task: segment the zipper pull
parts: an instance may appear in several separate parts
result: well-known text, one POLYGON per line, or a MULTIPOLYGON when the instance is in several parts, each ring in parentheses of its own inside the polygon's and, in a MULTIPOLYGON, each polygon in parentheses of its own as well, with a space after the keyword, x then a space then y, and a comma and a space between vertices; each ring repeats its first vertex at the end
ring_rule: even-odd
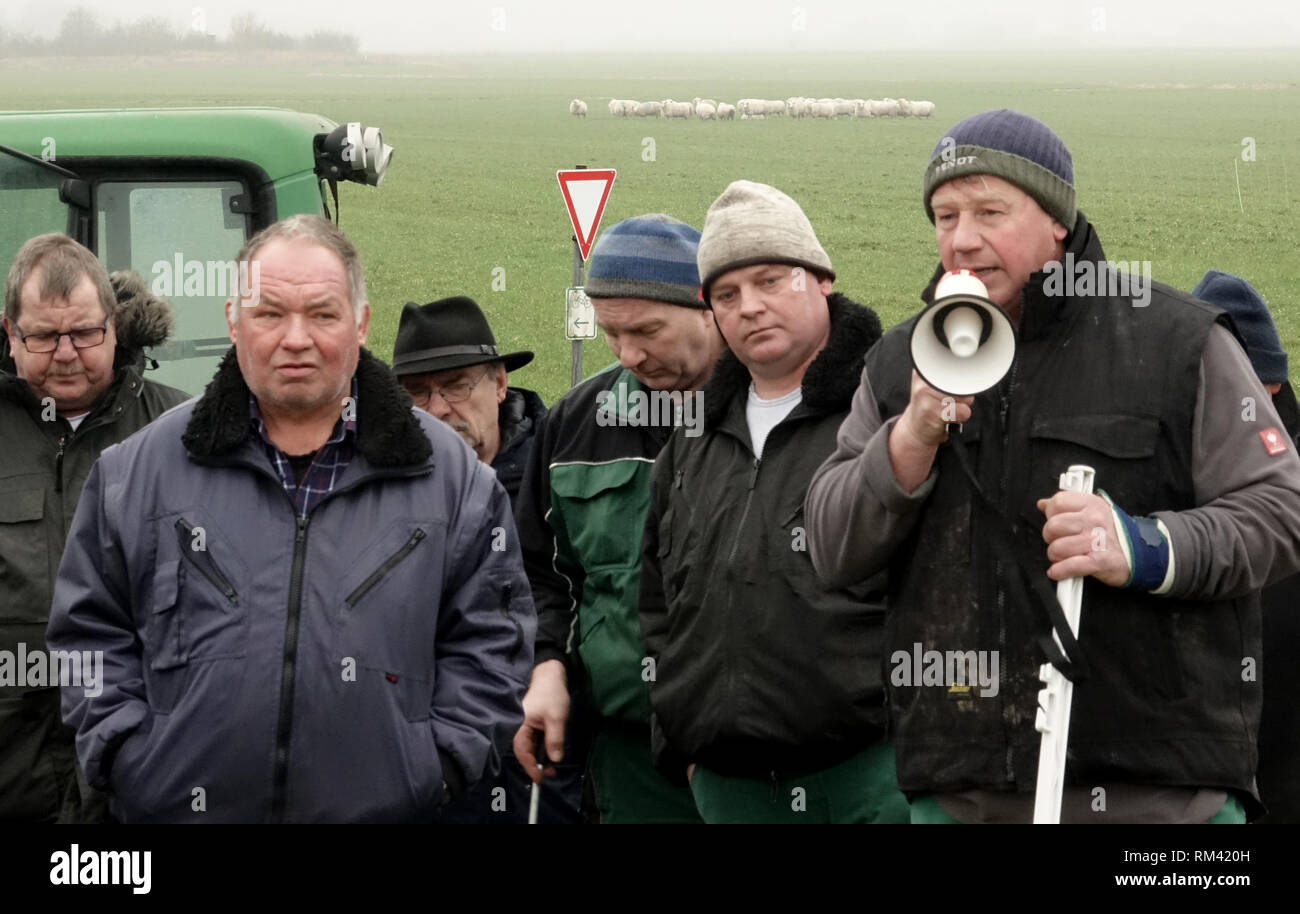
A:
POLYGON ((770 773, 771 784, 770 795, 770 801, 773 805, 777 802, 778 796, 778 783, 777 774, 773 769, 770 773))
POLYGON ((682 488, 684 475, 684 470, 678 468, 675 472, 673 487, 680 490, 682 488))
POLYGON ((59 436, 58 447, 56 454, 56 491, 62 492, 63 488, 63 479, 62 466, 66 443, 69 436, 66 433, 59 436))
POLYGON ((761 458, 756 458, 754 461, 748 487, 751 491, 755 488, 758 474, 761 462, 761 458))

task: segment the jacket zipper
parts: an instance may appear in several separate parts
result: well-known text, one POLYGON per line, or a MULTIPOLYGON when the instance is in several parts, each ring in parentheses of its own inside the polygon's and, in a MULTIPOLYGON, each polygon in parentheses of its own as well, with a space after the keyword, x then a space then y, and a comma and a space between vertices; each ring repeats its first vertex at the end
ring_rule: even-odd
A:
POLYGON ((365 579, 345 600, 346 605, 351 608, 370 590, 375 586, 419 544, 427 536, 422 529, 416 529, 404 546, 390 557, 374 572, 365 579))
POLYGON ((737 530, 733 547, 728 559, 728 564, 734 564, 746 520, 751 506, 758 473, 761 463, 761 458, 755 458, 749 480, 746 501, 737 530))
POLYGON ((237 605, 238 601, 236 591, 217 565, 206 549, 200 551, 207 561, 200 561, 192 545, 195 528, 183 518, 178 518, 175 527, 179 535, 181 552, 196 569, 232 603, 237 605))
POLYGON ((281 676, 279 709, 276 733, 275 756, 271 801, 271 823, 282 823, 285 814, 287 782, 289 770, 289 752, 292 729, 297 641, 302 598, 303 569, 305 564, 307 532, 310 518, 299 515, 296 519, 296 529, 281 676))
POLYGON ((62 492, 63 488, 63 463, 65 448, 69 435, 63 433, 58 440, 58 446, 56 454, 56 492, 62 492))
MULTIPOLYGON (((999 505, 1003 511, 1007 513, 1008 452, 1010 441, 1009 419, 1010 399, 1015 387, 1018 364, 1013 362, 1007 388, 1000 401, 1001 449, 1001 470, 999 476, 999 505)), ((1006 656, 1006 598, 1005 589, 1002 584, 1003 563, 998 559, 995 563, 995 576, 996 602, 998 614, 998 634, 999 656, 1006 656)), ((1012 740, 1006 738, 1004 729, 1004 740, 1006 740, 1005 761, 1005 777, 1008 782, 1015 782, 1014 762, 1014 745, 1012 740)))
MULTIPOLYGON (((727 641, 729 650, 727 682, 725 703, 729 705, 735 695, 736 661, 737 639, 730 635, 734 630, 734 611, 735 601, 734 588, 728 588, 726 620, 727 641)), ((761 458, 755 458, 749 480, 745 505, 737 528, 734 542, 728 561, 728 566, 734 566, 735 560, 745 525, 752 503, 757 477, 761 463, 761 458)))

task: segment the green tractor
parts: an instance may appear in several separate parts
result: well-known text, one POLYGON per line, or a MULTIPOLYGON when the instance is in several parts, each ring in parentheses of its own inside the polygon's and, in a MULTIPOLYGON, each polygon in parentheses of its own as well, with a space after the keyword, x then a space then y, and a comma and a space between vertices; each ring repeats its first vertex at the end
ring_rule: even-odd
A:
MULTIPOLYGON (((108 270, 135 269, 155 292, 171 300, 176 318, 171 341, 149 353, 159 366, 150 377, 194 394, 200 393, 228 346, 222 303, 250 280, 233 261, 245 239, 278 219, 303 212, 330 216, 337 213, 337 184, 341 179, 378 186, 393 154, 378 129, 354 123, 340 125, 320 116, 273 108, 190 108, 29 112, 0 112, 0 262, 4 272, 27 239, 49 231, 63 231, 96 253, 108 270)), ((0 361, 6 360, 7 339, 0 333, 0 361)))

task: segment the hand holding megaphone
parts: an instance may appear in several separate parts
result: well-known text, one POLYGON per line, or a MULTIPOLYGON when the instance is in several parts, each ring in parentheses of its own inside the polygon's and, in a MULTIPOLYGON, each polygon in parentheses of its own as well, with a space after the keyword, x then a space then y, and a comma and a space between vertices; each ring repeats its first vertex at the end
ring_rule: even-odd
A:
POLYGON ((970 419, 974 400, 973 396, 956 397, 934 389, 914 370, 912 374, 909 403, 899 420, 898 426, 918 447, 931 449, 936 448, 947 440, 949 424, 960 425, 970 419))
POLYGON ((913 328, 910 343, 913 366, 928 385, 938 391, 955 397, 974 395, 995 386, 1010 368, 1015 356, 1015 328, 1006 312, 989 298, 984 284, 972 271, 962 269, 947 272, 936 286, 933 303, 924 310, 913 328))

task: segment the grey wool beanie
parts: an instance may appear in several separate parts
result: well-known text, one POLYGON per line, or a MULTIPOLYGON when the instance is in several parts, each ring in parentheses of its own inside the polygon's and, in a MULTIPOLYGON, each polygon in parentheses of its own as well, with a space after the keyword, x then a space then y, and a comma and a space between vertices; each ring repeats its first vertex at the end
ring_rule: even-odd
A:
POLYGON ((1062 140, 1046 125, 1032 117, 1009 109, 999 109, 970 116, 952 127, 933 150, 923 181, 923 202, 927 217, 933 222, 935 217, 929 200, 937 187, 955 178, 973 174, 992 175, 1006 180, 1032 197, 1045 211, 1069 230, 1073 229, 1077 214, 1072 157, 1062 140))
POLYGON ((780 263, 806 267, 833 279, 835 275, 830 259, 820 244, 808 219, 798 204, 780 190, 765 184, 744 180, 738 180, 731 183, 708 209, 699 246, 698 264, 703 296, 707 300, 711 283, 724 273, 735 268, 765 263, 780 263))
POLYGON ((590 298, 640 298, 701 309, 706 307, 701 297, 696 258, 700 234, 695 228, 668 215, 656 213, 626 219, 605 230, 594 247, 589 260, 585 291, 590 298))

